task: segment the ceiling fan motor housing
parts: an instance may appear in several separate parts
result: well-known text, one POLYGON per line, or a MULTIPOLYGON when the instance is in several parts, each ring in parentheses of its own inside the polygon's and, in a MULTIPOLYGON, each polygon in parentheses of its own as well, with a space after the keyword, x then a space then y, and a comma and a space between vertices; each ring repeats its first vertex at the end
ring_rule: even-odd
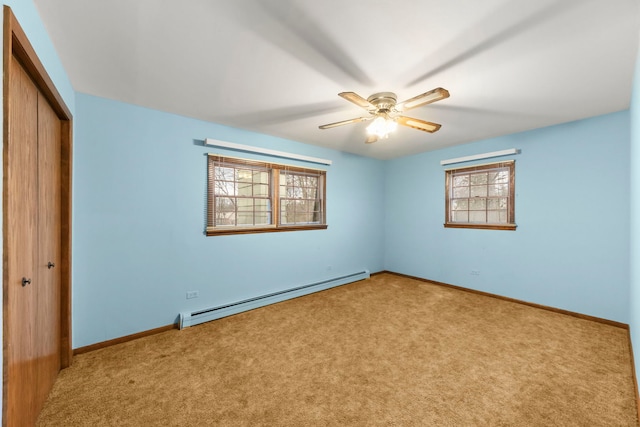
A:
POLYGON ((395 93, 389 92, 379 92, 381 93, 376 93, 367 98, 368 102, 375 106, 378 112, 387 112, 394 108, 397 102, 397 97, 395 93))

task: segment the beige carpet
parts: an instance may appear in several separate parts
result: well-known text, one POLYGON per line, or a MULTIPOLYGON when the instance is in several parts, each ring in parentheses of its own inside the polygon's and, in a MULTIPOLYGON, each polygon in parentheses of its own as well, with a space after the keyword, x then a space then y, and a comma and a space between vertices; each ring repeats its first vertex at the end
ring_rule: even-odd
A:
POLYGON ((74 357, 74 365, 62 372, 39 419, 39 426, 378 426, 637 426, 637 420, 627 330, 388 274, 179 331, 175 330, 74 357))

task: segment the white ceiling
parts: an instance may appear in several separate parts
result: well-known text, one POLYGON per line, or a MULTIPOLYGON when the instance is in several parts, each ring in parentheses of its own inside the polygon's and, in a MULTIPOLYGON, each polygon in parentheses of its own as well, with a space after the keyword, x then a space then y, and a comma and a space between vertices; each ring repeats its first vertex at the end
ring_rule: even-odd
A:
POLYGON ((34 0, 76 91, 191 117, 381 159, 397 157, 627 109, 629 105, 639 32, 639 8, 636 0, 246 0, 34 0), (402 127, 390 138, 373 144, 364 144, 366 122, 320 131, 318 125, 362 116, 363 110, 337 96, 338 92, 353 91, 365 97, 379 91, 395 91, 400 101, 437 87, 448 89, 451 98, 409 111, 407 115, 442 124, 440 132, 430 134, 402 127))

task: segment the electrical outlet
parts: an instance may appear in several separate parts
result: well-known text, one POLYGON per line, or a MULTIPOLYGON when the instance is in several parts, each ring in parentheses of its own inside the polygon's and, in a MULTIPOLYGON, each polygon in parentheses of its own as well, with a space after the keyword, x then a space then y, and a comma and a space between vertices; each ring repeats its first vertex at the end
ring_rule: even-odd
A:
POLYGON ((478 270, 471 270, 470 274, 475 276, 479 276, 480 275, 480 271, 478 270))
POLYGON ((198 291, 187 291, 186 294, 186 298, 189 299, 197 298, 199 295, 198 291))

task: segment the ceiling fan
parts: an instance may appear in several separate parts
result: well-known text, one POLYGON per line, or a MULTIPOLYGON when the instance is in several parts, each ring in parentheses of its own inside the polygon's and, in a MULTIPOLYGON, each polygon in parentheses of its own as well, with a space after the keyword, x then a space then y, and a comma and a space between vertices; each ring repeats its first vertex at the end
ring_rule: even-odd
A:
POLYGON ((442 88, 437 88, 399 103, 395 94, 391 92, 382 92, 373 94, 366 99, 353 92, 342 92, 337 95, 365 109, 369 113, 369 117, 361 117, 318 126, 322 129, 327 129, 343 125, 365 121, 373 121, 367 128, 368 135, 365 143, 373 143, 382 138, 387 138, 390 132, 394 131, 398 124, 426 132, 432 133, 438 131, 442 125, 419 119, 403 116, 402 112, 450 97, 449 92, 442 88))

